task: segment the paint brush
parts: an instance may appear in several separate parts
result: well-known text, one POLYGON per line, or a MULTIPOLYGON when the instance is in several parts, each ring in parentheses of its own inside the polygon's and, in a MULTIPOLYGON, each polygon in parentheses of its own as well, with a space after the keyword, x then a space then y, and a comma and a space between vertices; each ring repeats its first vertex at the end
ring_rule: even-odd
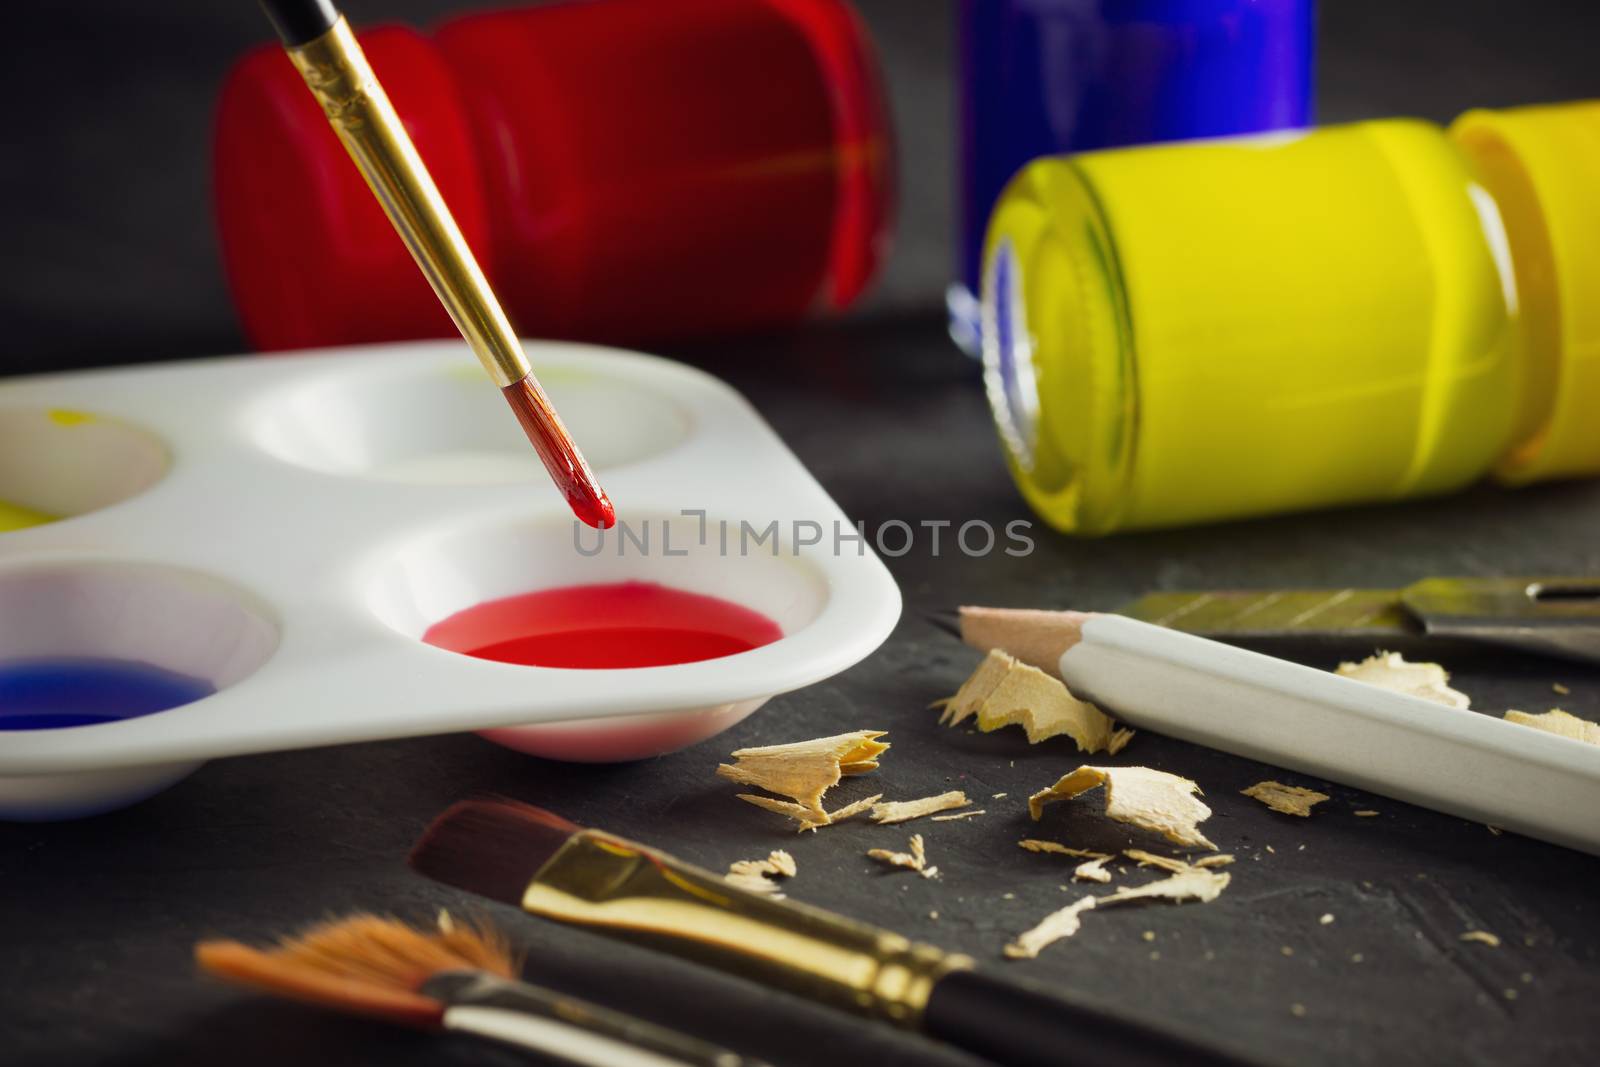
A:
POLYGON ((459 802, 429 825, 408 859, 414 869, 430 877, 538 915, 650 947, 841 1009, 896 1023, 1008 1067, 1060 1067, 1076 1063, 1239 1065, 1242 1061, 1213 1048, 1020 983, 999 980, 975 968, 972 960, 802 903, 747 892, 731 886, 724 878, 632 841, 577 825, 543 809, 501 799, 459 802))
POLYGON ((948 615, 934 619, 980 650, 999 649, 1062 679, 1075 694, 1132 725, 1600 855, 1600 755, 1592 745, 1230 645, 1114 614, 963 607, 953 620, 948 615))
POLYGON ((328 0, 260 0, 291 59, 383 209, 462 334, 504 396, 551 477, 578 518, 594 528, 614 525, 614 509, 534 375, 516 334, 441 195, 345 19, 328 0))
POLYGON ((759 1067, 763 1065, 701 1040, 516 979, 519 967, 504 936, 486 924, 459 924, 442 915, 438 932, 422 931, 392 919, 360 914, 320 924, 265 951, 232 941, 206 941, 195 946, 196 963, 208 973, 231 982, 332 1010, 426 1031, 470 1034, 586 1067, 759 1067))

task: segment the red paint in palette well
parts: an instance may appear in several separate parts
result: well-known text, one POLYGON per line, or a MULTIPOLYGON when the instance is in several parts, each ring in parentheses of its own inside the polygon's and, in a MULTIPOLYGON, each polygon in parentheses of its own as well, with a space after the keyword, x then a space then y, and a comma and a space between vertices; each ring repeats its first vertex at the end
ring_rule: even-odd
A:
POLYGON ((635 668, 690 663, 722 657, 769 644, 783 636, 780 627, 764 615, 729 601, 643 581, 565 587, 522 594, 477 604, 437 622, 423 634, 423 641, 441 648, 481 658, 516 664, 579 669, 635 668))

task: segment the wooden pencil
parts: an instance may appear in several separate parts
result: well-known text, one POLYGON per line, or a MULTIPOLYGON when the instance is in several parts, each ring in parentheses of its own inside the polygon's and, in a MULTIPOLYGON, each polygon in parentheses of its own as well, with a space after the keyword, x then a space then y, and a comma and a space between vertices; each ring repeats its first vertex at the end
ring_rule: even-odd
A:
POLYGON ((956 625, 964 641, 983 650, 1000 649, 1061 678, 1075 694, 1132 725, 1600 855, 1600 749, 1580 741, 1525 727, 1494 715, 1453 708, 1310 667, 1117 615, 962 607, 956 625))

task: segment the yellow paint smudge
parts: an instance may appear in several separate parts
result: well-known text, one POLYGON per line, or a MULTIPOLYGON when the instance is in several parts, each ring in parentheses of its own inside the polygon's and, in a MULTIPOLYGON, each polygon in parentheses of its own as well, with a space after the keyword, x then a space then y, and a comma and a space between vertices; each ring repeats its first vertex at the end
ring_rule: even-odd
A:
POLYGON ((0 500, 0 533, 24 529, 57 521, 57 516, 0 500))

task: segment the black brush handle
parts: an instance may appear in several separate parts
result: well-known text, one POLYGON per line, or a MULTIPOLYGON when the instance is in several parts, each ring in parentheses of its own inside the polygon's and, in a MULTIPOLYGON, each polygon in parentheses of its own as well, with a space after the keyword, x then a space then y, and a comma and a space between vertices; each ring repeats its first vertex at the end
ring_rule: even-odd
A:
POLYGON ((579 1063, 605 1064, 615 1062, 628 1048, 652 1058, 686 1067, 769 1067, 760 1061, 743 1056, 699 1038, 545 988, 476 971, 447 971, 434 974, 422 984, 418 992, 447 1005, 445 1027, 492 1037, 579 1063), (589 1055, 564 1054, 558 1046, 525 1042, 508 1035, 487 1033, 470 1024, 456 1025, 449 1009, 470 1007, 485 1008, 552 1021, 626 1048, 610 1052, 590 1050, 589 1055))
POLYGON ((333 27, 341 16, 330 0, 260 0, 260 4, 276 30, 286 48, 297 47, 321 36, 333 27))
POLYGON ((1191 1067, 1250 1067, 1250 1061, 1176 1035, 1068 1001, 1020 982, 998 980, 976 970, 956 970, 941 978, 933 989, 923 1015, 922 1029, 929 1035, 1006 1067, 1106 1067, 1169 1067, 1175 1063, 1191 1067))

